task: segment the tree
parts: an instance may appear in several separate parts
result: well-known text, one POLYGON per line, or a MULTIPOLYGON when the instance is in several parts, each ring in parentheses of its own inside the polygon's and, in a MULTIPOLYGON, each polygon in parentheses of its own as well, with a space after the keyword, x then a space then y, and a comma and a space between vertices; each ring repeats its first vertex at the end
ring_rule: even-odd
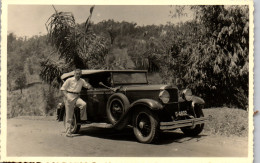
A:
POLYGON ((107 44, 106 40, 102 37, 96 34, 89 28, 90 24, 90 20, 94 7, 91 7, 90 11, 90 15, 85 24, 84 29, 75 23, 74 17, 72 13, 64 12, 58 12, 54 7, 55 13, 47 20, 46 26, 48 33, 48 37, 52 46, 57 50, 49 55, 51 56, 41 63, 42 69, 40 75, 43 80, 51 84, 59 83, 59 78, 62 73, 73 70, 74 68, 89 69, 99 69, 104 67, 105 63, 105 57, 107 53, 107 44), (57 56, 59 57, 52 57, 57 56))
POLYGON ((16 78, 15 83, 17 88, 20 89, 21 95, 22 93, 22 88, 23 90, 26 86, 26 77, 24 73, 20 73, 22 74, 18 74, 20 75, 16 78))
POLYGON ((249 48, 249 21, 248 6, 193 6, 191 7, 196 13, 194 20, 197 25, 193 27, 198 29, 193 30, 194 34, 191 38, 192 42, 186 42, 187 44, 183 47, 178 55, 179 58, 174 58, 179 62, 181 58, 186 58, 186 65, 183 67, 184 73, 183 79, 187 86, 191 88, 197 93, 203 95, 209 105, 223 104, 234 105, 240 107, 245 108, 248 102, 248 68, 249 62, 248 58, 249 48))

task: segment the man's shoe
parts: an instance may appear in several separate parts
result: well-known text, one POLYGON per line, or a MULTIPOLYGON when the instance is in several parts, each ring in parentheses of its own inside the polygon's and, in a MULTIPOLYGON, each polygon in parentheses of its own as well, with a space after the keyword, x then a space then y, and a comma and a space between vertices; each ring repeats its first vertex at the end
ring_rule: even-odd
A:
POLYGON ((67 133, 66 136, 67 137, 73 137, 71 133, 67 133))
POLYGON ((84 124, 90 124, 91 122, 87 120, 81 120, 81 123, 84 124))

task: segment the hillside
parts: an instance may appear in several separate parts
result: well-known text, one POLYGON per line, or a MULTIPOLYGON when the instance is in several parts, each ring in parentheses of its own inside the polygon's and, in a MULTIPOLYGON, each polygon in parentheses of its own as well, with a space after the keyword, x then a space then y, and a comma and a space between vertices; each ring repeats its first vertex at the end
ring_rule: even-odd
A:
POLYGON ((59 91, 53 88, 48 86, 47 84, 40 83, 36 83, 27 87, 27 88, 23 89, 22 93, 18 90, 12 91, 8 91, 7 100, 7 117, 10 118, 18 116, 22 116, 27 115, 31 116, 36 115, 34 116, 45 115, 52 115, 55 110, 55 108, 60 100, 60 96, 59 91))

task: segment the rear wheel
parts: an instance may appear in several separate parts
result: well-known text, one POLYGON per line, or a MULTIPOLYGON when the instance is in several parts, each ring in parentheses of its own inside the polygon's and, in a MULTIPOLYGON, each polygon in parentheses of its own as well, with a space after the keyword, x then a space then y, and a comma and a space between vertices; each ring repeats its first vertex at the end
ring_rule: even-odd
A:
MULTIPOLYGON (((81 125, 77 124, 77 121, 75 113, 73 116, 72 125, 71 133, 73 134, 77 134, 79 131, 81 127, 81 125)), ((63 123, 66 130, 66 114, 64 114, 63 119, 63 123)))
MULTIPOLYGON (((198 124, 194 127, 185 127, 181 128, 182 131, 185 135, 190 136, 196 136, 198 135, 203 131, 204 127, 204 123, 202 124, 198 124)), ((195 111, 196 116, 197 118, 204 117, 204 116, 203 112, 201 108, 197 108, 195 111)))
POLYGON ((135 136, 139 142, 144 143, 149 143, 154 142, 157 138, 159 130, 158 119, 156 115, 153 112, 146 108, 143 108, 143 109, 135 111, 133 117, 133 129, 135 136))

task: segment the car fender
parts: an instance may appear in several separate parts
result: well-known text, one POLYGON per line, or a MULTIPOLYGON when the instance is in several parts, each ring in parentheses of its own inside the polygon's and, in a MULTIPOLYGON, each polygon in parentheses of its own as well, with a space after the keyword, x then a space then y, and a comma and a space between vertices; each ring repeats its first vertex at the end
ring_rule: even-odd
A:
POLYGON ((200 104, 204 105, 205 103, 205 102, 202 98, 195 96, 193 96, 191 102, 192 100, 192 103, 196 104, 200 104))
POLYGON ((158 110, 163 109, 163 105, 158 102, 154 100, 150 99, 140 99, 132 103, 126 111, 125 113, 116 124, 113 125, 113 127, 120 130, 121 129, 122 129, 129 124, 132 116, 133 111, 137 108, 139 108, 136 106, 145 106, 152 110, 158 110))
POLYGON ((189 99, 191 100, 186 100, 181 97, 179 97, 178 102, 181 103, 185 102, 186 101, 192 102, 194 104, 200 104, 204 105, 205 103, 205 101, 201 98, 197 96, 194 96, 193 94, 192 98, 189 99))
POLYGON ((142 105, 146 106, 152 110, 159 110, 163 108, 162 104, 155 100, 151 99, 140 99, 134 102, 130 105, 129 110, 130 110, 136 106, 141 105, 142 105))

